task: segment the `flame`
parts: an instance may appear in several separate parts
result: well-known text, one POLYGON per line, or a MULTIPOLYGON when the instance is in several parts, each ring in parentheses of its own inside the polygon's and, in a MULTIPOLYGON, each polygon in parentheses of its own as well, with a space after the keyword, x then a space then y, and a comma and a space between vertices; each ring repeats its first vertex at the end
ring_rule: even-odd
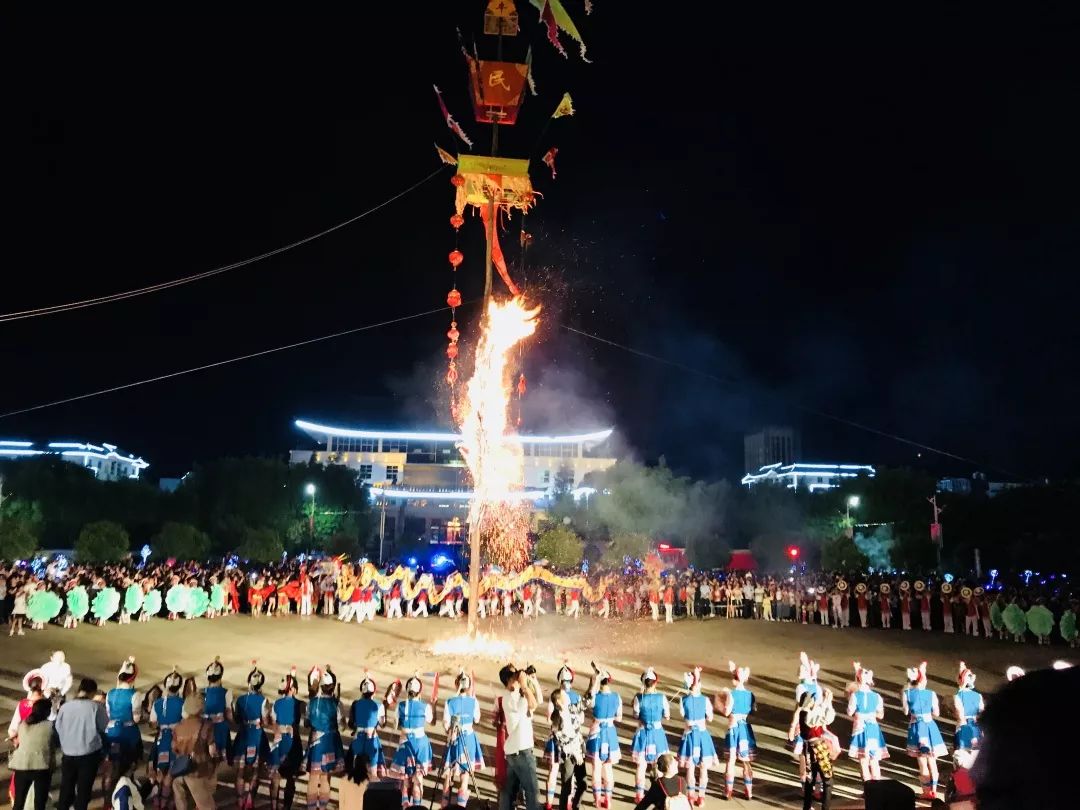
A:
POLYGON ((505 302, 490 301, 476 352, 474 373, 466 385, 461 406, 461 451, 471 475, 474 493, 468 516, 470 531, 478 532, 490 559, 508 570, 521 570, 527 559, 527 534, 529 526, 529 506, 521 497, 524 475, 522 444, 508 441, 508 410, 513 388, 513 375, 508 363, 512 349, 536 331, 539 306, 530 310, 520 295, 505 302))
POLYGON ((478 634, 474 637, 461 635, 437 641, 432 645, 431 652, 436 655, 483 656, 507 661, 513 655, 513 646, 510 642, 502 640, 483 634, 478 634))

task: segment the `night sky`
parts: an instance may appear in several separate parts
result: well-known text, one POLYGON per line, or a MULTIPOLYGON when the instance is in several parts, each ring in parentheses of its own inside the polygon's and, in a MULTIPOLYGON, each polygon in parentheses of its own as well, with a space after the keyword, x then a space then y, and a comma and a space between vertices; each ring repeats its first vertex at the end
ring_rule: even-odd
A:
MULTIPOLYGON (((800 426, 806 460, 923 466, 960 475, 983 469, 996 479, 1074 474, 1078 462, 1077 274, 1080 263, 1080 127, 1074 21, 1015 6, 1008 16, 906 7, 895 18, 872 8, 841 14, 819 4, 735 12, 713 3, 643 6, 600 0, 589 18, 577 0, 565 0, 589 47, 589 65, 565 36, 569 59, 560 58, 537 30, 535 9, 520 0, 523 36, 507 43, 507 57, 520 58, 531 40, 539 97, 528 97, 517 127, 501 133, 500 154, 533 157, 533 181, 544 198, 530 217, 525 282, 545 307, 543 328, 523 360, 530 383, 522 429, 542 431, 615 424, 635 456, 710 478, 742 474, 742 433, 770 421, 800 426), (716 381, 583 338, 561 323, 710 374, 716 381), (975 460, 949 459, 822 417, 819 411, 975 460), (577 116, 545 123, 564 90, 573 94, 577 116), (555 182, 538 159, 552 145, 559 147, 555 182)), ((51 17, 26 22, 16 98, 9 99, 11 185, 3 313, 97 296, 185 276, 269 250, 365 211, 437 169, 433 142, 457 152, 431 91, 436 83, 482 154, 491 130, 472 121, 455 25, 490 58, 494 41, 479 33, 483 2, 390 4, 359 16, 243 16, 51 17)), ((439 307, 450 285, 452 189, 447 172, 359 223, 280 256, 194 284, 105 306, 0 324, 5 378, 0 413, 439 307)), ((384 427, 441 427, 446 313, 0 421, 0 438, 107 440, 148 459, 151 476, 182 474, 198 461, 236 453, 280 454, 305 442, 290 424, 296 416, 384 427)), ((468 300, 482 292, 481 227, 471 216, 462 232, 459 284, 468 300)), ((476 307, 461 312, 463 343, 475 340, 476 307)), ((516 217, 503 238, 517 276, 516 217)))

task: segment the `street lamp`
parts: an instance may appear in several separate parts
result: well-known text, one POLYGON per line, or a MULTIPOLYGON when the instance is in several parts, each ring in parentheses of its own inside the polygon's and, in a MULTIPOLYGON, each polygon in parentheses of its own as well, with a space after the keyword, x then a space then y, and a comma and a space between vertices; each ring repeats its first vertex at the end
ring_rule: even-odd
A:
POLYGON ((850 522, 850 513, 852 508, 857 508, 860 503, 860 499, 858 495, 853 495, 848 497, 846 504, 846 517, 850 522))
POLYGON ((306 492, 311 498, 311 508, 309 522, 309 533, 313 542, 314 539, 314 525, 315 505, 316 485, 310 482, 306 487, 306 492))

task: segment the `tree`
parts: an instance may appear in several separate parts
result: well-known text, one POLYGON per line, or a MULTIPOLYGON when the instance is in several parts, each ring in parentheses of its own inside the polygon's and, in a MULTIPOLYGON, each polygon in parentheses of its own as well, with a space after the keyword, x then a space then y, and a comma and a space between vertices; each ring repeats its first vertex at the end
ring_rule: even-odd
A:
POLYGON ((264 563, 279 562, 284 552, 284 547, 279 536, 273 529, 248 527, 244 532, 243 541, 235 552, 243 559, 264 563))
POLYGON ((86 524, 81 530, 75 545, 76 559, 80 562, 117 562, 127 557, 130 552, 130 541, 127 531, 117 522, 102 520, 86 524))
POLYGON ((646 534, 631 532, 618 532, 612 534, 610 541, 602 555, 602 562, 611 566, 621 566, 626 558, 633 560, 644 558, 649 551, 650 539, 646 534))
POLYGON ((570 568, 580 566, 584 553, 584 543, 578 534, 568 526, 561 524, 555 524, 544 529, 539 536, 535 551, 537 558, 548 560, 552 566, 563 568, 570 568))
POLYGON ((0 559, 9 560, 23 560, 29 558, 37 548, 38 544, 37 538, 26 521, 7 519, 0 526, 0 559))
POLYGON ((160 532, 154 536, 151 542, 152 548, 163 558, 174 558, 184 561, 190 560, 201 561, 206 559, 210 550, 210 537, 190 524, 171 522, 166 522, 160 532))
POLYGON ((848 537, 845 532, 826 541, 822 548, 822 568, 831 571, 865 571, 868 566, 868 560, 865 554, 861 551, 852 538, 848 537))

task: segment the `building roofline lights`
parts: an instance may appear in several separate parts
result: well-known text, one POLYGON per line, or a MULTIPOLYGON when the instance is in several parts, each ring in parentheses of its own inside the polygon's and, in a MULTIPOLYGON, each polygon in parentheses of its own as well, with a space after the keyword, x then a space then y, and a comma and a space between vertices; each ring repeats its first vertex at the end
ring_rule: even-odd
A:
POLYGON ((24 456, 39 455, 43 454, 44 451, 25 448, 20 448, 0 447, 0 455, 9 456, 24 456))
POLYGON ((33 442, 26 441, 4 440, 0 440, 0 446, 11 447, 20 447, 25 448, 32 447, 33 442))
POLYGON ((796 463, 782 466, 778 463, 761 467, 759 473, 749 473, 743 476, 739 483, 747 485, 764 480, 786 478, 796 479, 800 477, 827 476, 841 478, 856 478, 862 473, 866 473, 870 477, 876 477, 876 469, 870 465, 840 464, 824 464, 796 463))
MULTIPOLYGON (((346 428, 322 425, 297 418, 294 423, 297 428, 311 434, 320 434, 339 437, 401 440, 458 442, 462 439, 461 435, 455 433, 371 430, 346 428)), ((509 435, 508 439, 525 444, 545 444, 602 442, 613 433, 613 427, 587 433, 555 436, 509 435)))
MULTIPOLYGON (((435 490, 415 490, 384 488, 373 485, 370 489, 372 496, 380 496, 388 498, 408 499, 453 500, 464 501, 471 500, 474 496, 474 491, 456 490, 443 491, 435 490)), ((547 492, 543 490, 523 490, 506 493, 509 498, 519 499, 538 500, 547 496, 547 492)))
POLYGON ((115 452, 110 452, 107 454, 99 453, 86 450, 64 450, 59 455, 68 456, 83 456, 87 458, 92 458, 99 459, 104 461, 114 459, 130 464, 140 470, 148 468, 149 464, 140 458, 125 457, 115 452))

